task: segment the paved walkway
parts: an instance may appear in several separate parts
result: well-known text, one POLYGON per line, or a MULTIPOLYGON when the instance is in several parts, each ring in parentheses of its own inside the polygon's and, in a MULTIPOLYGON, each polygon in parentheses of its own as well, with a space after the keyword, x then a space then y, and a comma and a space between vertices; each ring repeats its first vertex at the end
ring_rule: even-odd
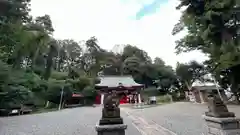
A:
POLYGON ((122 111, 126 113, 128 118, 131 119, 132 123, 137 130, 143 135, 176 135, 175 133, 161 126, 155 122, 151 120, 146 118, 143 116, 136 115, 136 114, 132 112, 132 109, 126 108, 122 108, 122 111))
MULTIPOLYGON (((161 131, 166 131, 163 133, 167 134, 176 135, 206 135, 207 131, 206 130, 204 119, 203 121, 202 116, 207 109, 207 106, 202 104, 196 104, 185 102, 179 102, 177 103, 169 104, 157 106, 158 107, 153 107, 141 109, 133 109, 129 107, 124 107, 122 110, 128 114, 130 119, 132 119, 133 123, 135 123, 135 121, 141 121, 146 125, 150 125, 151 128, 155 128, 161 131)), ((240 106, 228 106, 229 110, 235 113, 237 117, 240 117, 240 106)), ((140 131, 142 130, 143 133, 149 134, 150 131, 145 127, 146 128, 142 127, 141 126, 140 131)))
MULTIPOLYGON (((97 135, 95 128, 96 123, 98 122, 101 116, 101 107, 82 107, 80 108, 66 109, 59 111, 39 114, 27 115, 10 117, 0 118, 0 135, 97 135)), ((122 116, 124 118, 124 122, 128 125, 128 129, 126 130, 126 134, 129 135, 141 135, 139 131, 132 125, 131 120, 127 118, 126 114, 123 113, 122 116)))
MULTIPOLYGON (((134 109, 130 107, 125 106, 121 106, 123 121, 128 125, 128 129, 126 131, 126 135, 205 135, 206 133, 204 123, 202 116, 207 109, 206 105, 178 102, 180 103, 176 103, 141 109, 134 109)), ((59 111, 39 114, 19 116, 0 118, 0 135, 96 135, 95 128, 96 123, 98 122, 101 116, 101 107, 80 107, 82 108, 67 109, 59 111)), ((229 110, 235 112, 238 117, 240 117, 240 106, 229 106, 229 110)))

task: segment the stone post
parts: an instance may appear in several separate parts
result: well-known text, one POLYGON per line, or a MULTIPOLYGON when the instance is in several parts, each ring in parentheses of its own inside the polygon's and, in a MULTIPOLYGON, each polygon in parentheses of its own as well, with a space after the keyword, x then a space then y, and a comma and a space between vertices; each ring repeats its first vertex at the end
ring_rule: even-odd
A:
POLYGON ((119 95, 118 95, 115 93, 108 94, 110 93, 106 94, 105 95, 104 103, 104 107, 102 110, 102 117, 99 122, 96 126, 96 130, 98 134, 99 135, 125 135, 125 130, 127 129, 127 125, 123 123, 123 120, 120 115, 119 100, 119 95))
POLYGON ((201 92, 199 94, 201 102, 201 104, 204 104, 205 102, 204 98, 204 94, 205 93, 201 92))
POLYGON ((205 114, 203 117, 206 123, 207 127, 208 135, 240 135, 240 131, 239 120, 240 119, 236 118, 234 113, 228 111, 227 107, 223 102, 218 95, 213 96, 211 95, 210 94, 208 101, 208 107, 209 111, 205 113, 205 114))
POLYGON ((104 94, 101 94, 101 105, 103 105, 104 98, 104 94))
POLYGON ((142 103, 141 98, 140 92, 138 95, 138 103, 141 104, 142 103))

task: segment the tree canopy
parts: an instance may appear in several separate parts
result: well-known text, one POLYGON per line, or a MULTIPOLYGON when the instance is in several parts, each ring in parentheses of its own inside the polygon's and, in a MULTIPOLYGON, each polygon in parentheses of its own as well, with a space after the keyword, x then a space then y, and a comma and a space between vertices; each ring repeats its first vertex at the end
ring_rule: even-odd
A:
POLYGON ((172 32, 173 36, 183 30, 187 30, 187 34, 182 38, 176 42, 176 47, 177 53, 188 52, 194 50, 199 50, 209 56, 209 60, 206 61, 205 64, 208 68, 209 72, 213 74, 222 85, 225 85, 226 79, 232 82, 228 84, 232 87, 231 89, 237 97, 239 80, 237 79, 239 75, 238 71, 239 59, 240 53, 239 55, 240 35, 240 7, 239 0, 210 0, 212 1, 206 0, 193 1, 185 0, 181 0, 179 5, 175 8, 179 9, 183 9, 182 15, 178 22, 175 26, 172 32))
POLYGON ((237 97, 239 94, 239 64, 240 60, 239 56, 240 34, 240 19, 239 4, 238 0, 200 0, 196 1, 180 0, 180 4, 176 9, 184 9, 181 17, 179 21, 175 26, 172 33, 176 34, 183 30, 187 30, 188 34, 176 42, 176 49, 177 53, 188 52, 194 50, 199 50, 208 55, 210 59, 202 64, 195 61, 177 64, 176 70, 171 67, 162 59, 158 57, 152 59, 147 52, 134 45, 125 44, 122 53, 114 53, 113 51, 102 48, 98 41, 97 37, 92 36, 84 41, 78 41, 71 39, 57 39, 53 36, 54 30, 52 23, 51 17, 48 15, 33 17, 29 14, 30 10, 30 0, 11 0, 13 1, 2 0, 0 3, 0 97, 0 108, 4 106, 18 106, 29 103, 41 106, 45 106, 46 102, 59 103, 61 90, 64 90, 63 97, 64 103, 67 102, 73 93, 77 92, 92 99, 97 95, 94 86, 99 75, 131 75, 137 83, 144 84, 146 88, 151 87, 157 87, 159 92, 168 93, 172 93, 173 89, 179 92, 190 89, 194 81, 201 80, 203 75, 207 73, 213 74, 218 82, 224 87, 229 85, 232 89, 232 91, 237 97))
POLYGON ((44 106, 46 102, 52 102, 58 104, 60 99, 60 94, 63 89, 63 97, 64 103, 68 100, 74 92, 78 92, 87 97, 93 98, 96 94, 94 86, 99 75, 132 75, 136 82, 143 84, 147 87, 157 86, 161 86, 162 90, 167 92, 170 87, 177 84, 177 77, 172 67, 167 65, 162 59, 157 57, 153 61, 147 52, 133 45, 128 44, 124 46, 123 51, 119 54, 103 49, 99 44, 97 38, 93 36, 81 42, 70 39, 57 39, 53 37, 54 29, 52 23, 51 17, 48 15, 33 17, 29 14, 30 10, 30 0, 10 1, 5 0, 0 2, 1 11, 0 18, 0 70, 0 94, 1 98, 0 103, 0 108, 4 106, 19 106, 30 102, 35 105, 44 106), (158 83, 155 83, 156 80, 162 80, 158 83))

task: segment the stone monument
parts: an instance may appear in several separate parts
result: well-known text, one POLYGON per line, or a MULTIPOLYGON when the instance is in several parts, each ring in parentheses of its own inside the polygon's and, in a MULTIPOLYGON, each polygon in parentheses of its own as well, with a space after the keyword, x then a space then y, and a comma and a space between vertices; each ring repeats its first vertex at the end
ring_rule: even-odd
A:
POLYGON ((240 135, 240 132, 239 119, 236 118, 234 113, 233 112, 229 112, 227 107, 220 98, 219 95, 214 94, 210 94, 208 97, 208 110, 203 117, 206 123, 208 132, 208 135, 240 135))
POLYGON ((96 130, 98 133, 98 135, 125 135, 125 131, 127 128, 127 124, 126 126, 123 122, 123 120, 120 115, 119 101, 121 97, 121 95, 115 92, 110 92, 106 94, 105 93, 104 106, 102 110, 102 117, 99 122, 100 123, 96 126, 96 130))

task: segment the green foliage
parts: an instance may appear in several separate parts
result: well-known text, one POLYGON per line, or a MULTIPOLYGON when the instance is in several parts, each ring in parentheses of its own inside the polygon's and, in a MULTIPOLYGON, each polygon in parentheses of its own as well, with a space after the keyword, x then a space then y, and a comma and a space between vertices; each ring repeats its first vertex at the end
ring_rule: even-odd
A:
POLYGON ((131 57, 127 57, 129 58, 125 59, 123 67, 125 74, 129 74, 133 75, 135 73, 136 74, 139 70, 139 69, 141 62, 139 58, 135 56, 131 57))
POLYGON ((97 95, 96 91, 93 87, 89 86, 87 87, 85 87, 82 92, 85 97, 95 98, 96 94, 97 95))
POLYGON ((0 105, 1 108, 7 108, 20 107, 22 105, 29 105, 29 104, 33 105, 34 103, 34 96, 32 92, 27 88, 23 86, 19 85, 9 85, 5 87, 4 86, 4 91, 1 96, 0 105))
POLYGON ((180 82, 182 83, 182 88, 187 90, 191 89, 193 83, 197 80, 203 81, 201 80, 204 78, 202 78, 206 73, 205 69, 203 65, 195 61, 192 61, 186 64, 182 64, 178 63, 176 70, 176 73, 180 82))
POLYGON ((63 100, 66 100, 70 98, 72 94, 73 88, 72 90, 71 84, 66 82, 65 80, 61 80, 49 79, 48 83, 48 87, 46 95, 47 102, 48 101, 58 104, 60 103, 61 93, 63 90, 63 100))
MULTIPOLYGON (((183 9, 183 13, 179 21, 175 26, 172 32, 174 35, 185 29, 189 33, 184 37, 176 42, 176 47, 177 53, 188 52, 194 50, 199 50, 208 55, 210 59, 204 63, 208 66, 209 73, 210 71, 220 83, 224 87, 226 88, 226 84, 231 87, 231 91, 238 97, 237 91, 239 91, 238 85, 239 83, 239 69, 240 57, 239 51, 240 39, 240 24, 240 15, 239 8, 240 10, 239 0, 204 0, 194 1, 184 0, 180 0, 180 4, 176 9, 183 9)), ((186 82, 190 82, 188 78, 193 78, 186 70, 185 74, 190 77, 185 78, 186 82)), ((184 70, 182 65, 181 72, 184 70)))
POLYGON ((54 71, 52 72, 50 77, 57 80, 66 80, 68 77, 68 73, 64 72, 60 72, 54 71))
MULTIPOLYGON (((60 40, 53 37, 54 30, 50 16, 46 15, 33 18, 29 16, 29 0, 22 0, 18 1, 14 0, 12 1, 1 1, 0 4, 1 13, 0 18, 1 19, 0 32, 0 92, 3 92, 1 100, 1 104, 26 104, 25 101, 33 102, 35 105, 42 106, 49 101, 55 104, 59 104, 61 93, 63 89, 63 102, 70 100, 73 92, 77 92, 81 93, 89 100, 94 101, 96 95, 96 91, 93 86, 100 81, 96 77, 102 75, 132 75, 136 82, 143 84, 147 87, 152 87, 161 88, 156 92, 163 93, 171 93, 171 88, 180 88, 179 79, 173 69, 169 66, 160 58, 151 59, 147 52, 133 45, 126 45, 122 53, 118 54, 105 50, 99 46, 98 41, 96 37, 92 37, 83 42, 75 41, 71 39, 66 39, 60 40)), ((192 25, 196 21, 200 21, 196 18, 192 19, 185 16, 181 18, 182 24, 191 24, 193 28, 189 29, 194 34, 183 40, 179 46, 183 48, 187 46, 186 43, 193 43, 189 48, 193 48, 197 46, 195 43, 203 40, 202 34, 209 41, 209 33, 199 33, 195 29, 200 27, 197 25, 192 25), (197 39, 195 35, 199 37, 197 39)), ((228 56, 230 51, 235 50, 234 46, 228 47, 225 45, 223 50, 227 53, 224 58, 220 57, 218 60, 224 61, 230 59, 234 59, 233 55, 228 56)), ((212 52, 204 46, 204 52, 212 52)), ((216 54, 220 53, 222 50, 219 49, 216 54)), ((235 54, 238 54, 236 50, 235 54)))
POLYGON ((160 93, 159 90, 155 87, 150 87, 145 89, 144 88, 143 95, 149 96, 147 97, 153 96, 157 96, 161 95, 161 91, 160 93))
MULTIPOLYGON (((212 66, 218 65, 218 71, 228 68, 234 65, 239 64, 239 55, 238 46, 240 45, 239 34, 240 27, 239 26, 240 19, 239 16, 240 15, 239 8, 239 4, 237 4, 237 0, 225 0, 217 1, 219 0, 207 1, 193 1, 183 0, 178 7, 178 9, 185 7, 185 9, 180 20, 181 27, 185 27, 188 31, 188 34, 177 42, 176 48, 178 52, 182 52, 194 50, 200 50, 203 52, 208 54, 213 61, 212 66)), ((179 29, 179 25, 176 25, 175 29, 179 29)), ((172 33, 177 33, 176 31, 172 33)))
POLYGON ((9 76, 10 68, 7 64, 1 61, 0 62, 0 91, 2 91, 2 87, 5 83, 7 79, 8 81, 9 76))
POLYGON ((171 102, 171 99, 169 95, 165 95, 161 96, 158 96, 156 97, 157 103, 167 103, 171 102))
POLYGON ((124 48, 122 56, 122 59, 125 60, 130 57, 136 56, 135 57, 139 58, 140 61, 151 62, 151 58, 148 56, 147 52, 144 52, 146 51, 140 49, 135 46, 130 45, 126 45, 124 48))
POLYGON ((157 65, 165 65, 165 63, 161 58, 157 57, 154 59, 154 64, 157 65))
POLYGON ((80 79, 79 77, 78 89, 80 90, 84 90, 86 87, 91 85, 91 81, 93 81, 89 79, 91 78, 82 77, 80 79))

